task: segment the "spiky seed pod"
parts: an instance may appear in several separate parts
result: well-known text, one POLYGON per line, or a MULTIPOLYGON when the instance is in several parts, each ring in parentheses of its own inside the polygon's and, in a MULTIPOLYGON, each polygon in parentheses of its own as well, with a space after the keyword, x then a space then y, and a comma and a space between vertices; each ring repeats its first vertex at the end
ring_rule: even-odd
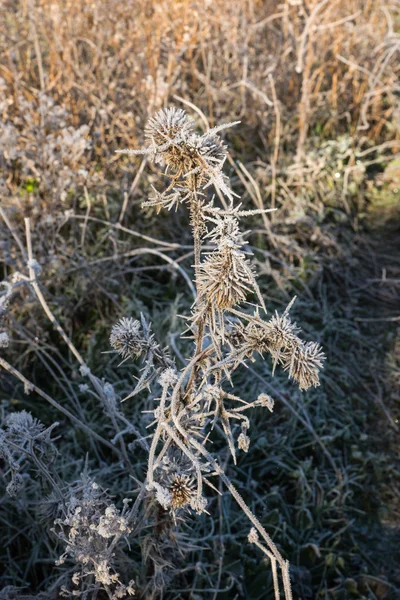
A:
POLYGON ((286 357, 284 369, 289 371, 289 377, 297 381, 301 390, 306 390, 311 387, 320 385, 319 378, 319 369, 323 368, 323 363, 326 357, 322 350, 321 346, 317 343, 313 342, 299 344, 294 351, 286 357))
POLYGON ((271 353, 279 363, 283 357, 282 353, 293 351, 301 341, 297 334, 299 328, 290 319, 286 314, 280 315, 277 312, 269 321, 265 322, 256 314, 250 319, 248 324, 242 331, 246 343, 252 351, 256 351, 262 354, 267 351, 271 353))
POLYGON ((140 322, 130 317, 124 317, 116 324, 112 328, 109 341, 112 347, 120 354, 123 359, 129 358, 138 358, 148 347, 148 342, 143 336, 140 322))
POLYGON ((246 300, 247 294, 251 292, 251 280, 248 273, 250 266, 248 265, 243 253, 233 249, 224 249, 226 250, 216 252, 208 257, 201 265, 198 286, 199 296, 208 303, 213 305, 222 310, 230 308, 237 304, 246 300))
POLYGON ((182 508, 189 505, 195 492, 193 485, 193 479, 186 475, 173 474, 169 487, 169 491, 171 495, 171 506, 174 510, 182 508))
POLYGON ((149 119, 145 132, 146 136, 154 146, 161 147, 171 142, 178 143, 183 140, 193 132, 193 121, 184 110, 174 107, 159 110, 155 116, 149 119))
POLYGON ((283 349, 296 348, 299 339, 296 334, 300 331, 296 324, 291 321, 290 317, 284 314, 280 316, 276 311, 275 315, 265 324, 267 342, 268 348, 270 352, 279 352, 283 349))
POLYGON ((226 310, 241 302, 245 301, 248 293, 255 291, 262 301, 249 260, 241 249, 244 243, 239 227, 237 218, 231 215, 207 217, 216 227, 207 235, 217 246, 217 250, 209 254, 206 259, 200 266, 198 289, 200 298, 220 310, 226 310))

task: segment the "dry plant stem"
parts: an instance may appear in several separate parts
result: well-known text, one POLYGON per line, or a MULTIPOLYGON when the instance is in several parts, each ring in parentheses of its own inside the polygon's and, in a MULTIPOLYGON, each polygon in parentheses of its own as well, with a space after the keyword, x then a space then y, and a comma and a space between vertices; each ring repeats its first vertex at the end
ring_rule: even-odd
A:
POLYGON ((38 284, 35 271, 32 265, 34 261, 33 257, 31 236, 30 223, 30 218, 25 218, 26 239, 28 254, 28 265, 30 282, 41 305, 46 315, 57 331, 61 336, 66 344, 81 366, 86 366, 86 364, 82 357, 70 340, 50 310, 38 284))
MULTIPOLYGON (((196 221, 195 214, 193 214, 197 207, 195 206, 191 209, 193 221, 194 258, 195 280, 196 286, 196 290, 198 290, 199 273, 201 258, 201 239, 200 226, 196 221)), ((201 318, 198 323, 196 335, 194 357, 198 356, 202 351, 205 325, 203 317, 201 318)), ((195 380, 197 368, 193 367, 186 389, 186 397, 190 392, 195 380)), ((196 191, 195 189, 193 190, 196 205, 198 202, 196 191)), ((195 295, 195 301, 197 297, 197 292, 195 295)))
POLYGON ((198 202, 196 191, 197 190, 193 190, 194 198, 193 206, 191 208, 191 214, 193 221, 193 229, 194 251, 194 260, 195 276, 196 286, 198 285, 199 269, 200 265, 201 247, 201 242, 200 227, 196 220, 196 213, 198 202))
POLYGON ((121 231, 135 237, 138 237, 146 241, 157 244, 164 247, 172 249, 177 249, 181 248, 181 245, 177 243, 172 243, 161 240, 145 235, 123 226, 119 223, 113 223, 109 221, 95 217, 88 216, 84 215, 69 215, 68 218, 71 219, 83 220, 101 224, 121 231))
MULTIPOLYGON (((204 332, 205 326, 204 319, 200 319, 198 325, 196 336, 194 356, 195 359, 202 351, 203 342, 204 336, 204 332)), ((195 365, 191 371, 189 379, 186 387, 185 398, 188 397, 195 381, 196 373, 197 369, 195 365)), ((200 365, 200 363, 197 363, 198 368, 200 365)))
POLYGON ((31 382, 15 368, 2 358, 0 356, 0 366, 19 379, 26 387, 26 388, 34 391, 48 402, 55 408, 70 419, 76 426, 101 443, 111 449, 117 454, 120 459, 122 458, 120 451, 108 441, 84 424, 67 409, 65 408, 37 386, 31 382))
MULTIPOLYGON (((172 417, 175 425, 179 433, 191 443, 207 460, 221 479, 246 515, 267 543, 273 556, 278 562, 281 568, 285 592, 285 600, 292 600, 289 573, 289 563, 283 559, 276 546, 271 538, 258 520, 248 507, 239 493, 221 468, 208 451, 191 436, 189 438, 187 433, 180 424, 178 414, 177 416, 172 409, 172 417)), ((173 436, 175 441, 185 452, 189 456, 187 449, 177 436, 173 436)), ((185 369, 174 390, 180 389, 180 382, 184 377, 186 369, 185 369)), ((191 459, 197 471, 198 461, 193 457, 191 459)), ((168 433, 172 436, 173 432, 171 428, 166 425, 165 427, 168 433)), ((191 363, 195 364, 193 359, 187 368, 191 367, 191 363)))
POLYGON ((276 559, 260 542, 256 539, 252 542, 270 559, 273 576, 274 588, 275 596, 275 600, 279 600, 280 596, 279 587, 279 583, 277 574, 276 563, 276 559))
POLYGON ((16 231, 13 227, 7 216, 6 212, 0 207, 0 214, 2 217, 8 228, 19 248, 22 256, 24 261, 26 261, 26 252, 21 240, 16 231))
POLYGON ((292 600, 292 596, 291 591, 289 575, 289 563, 283 559, 275 544, 257 518, 251 511, 241 496, 217 462, 201 443, 200 445, 193 437, 189 437, 189 441, 207 460, 221 479, 240 507, 257 530, 266 542, 273 556, 279 564, 281 568, 285 592, 285 600, 292 600))
POLYGON ((160 415, 155 433, 154 433, 149 453, 148 462, 148 468, 147 475, 148 483, 150 486, 153 484, 154 478, 153 479, 155 453, 157 445, 159 441, 162 431, 164 427, 164 423, 165 417, 164 412, 167 393, 167 387, 164 387, 163 389, 159 407, 160 415))
MULTIPOLYGON (((26 237, 28 254, 28 265, 30 282, 41 305, 46 315, 56 330, 61 336, 70 350, 78 361, 80 365, 88 369, 89 377, 91 381, 98 393, 103 393, 101 387, 98 383, 97 379, 91 374, 85 362, 78 351, 57 321, 50 309, 40 289, 37 279, 35 271, 33 267, 33 253, 29 218, 25 218, 26 237)), ((119 441, 122 451, 123 461, 128 469, 132 469, 128 456, 124 440, 122 437, 119 441)), ((115 418, 112 418, 113 426, 117 434, 119 430, 115 418)), ((91 429, 85 425, 81 424, 86 430, 91 431, 91 429)), ((116 450, 111 443, 107 442, 108 445, 116 450)), ((75 422, 81 422, 74 417, 75 422)))
MULTIPOLYGON (((280 141, 280 135, 281 123, 279 106, 277 97, 276 92, 274 80, 272 74, 269 74, 268 77, 271 87, 272 94, 274 106, 275 118, 275 137, 274 150, 273 154, 271 158, 272 180, 271 199, 271 208, 275 208, 276 190, 276 167, 279 153, 280 141)), ((271 215, 271 220, 273 220, 273 215, 271 215)))

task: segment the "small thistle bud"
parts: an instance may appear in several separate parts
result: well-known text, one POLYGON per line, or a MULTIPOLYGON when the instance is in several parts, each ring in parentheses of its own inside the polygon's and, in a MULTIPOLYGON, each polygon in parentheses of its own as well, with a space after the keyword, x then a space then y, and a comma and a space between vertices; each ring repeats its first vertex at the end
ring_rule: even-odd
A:
POLYGON ((257 401, 261 407, 262 406, 268 408, 270 412, 273 412, 274 402, 274 400, 268 395, 264 393, 263 393, 258 396, 257 401))
POLYGON ((9 336, 7 332, 1 332, 0 335, 0 348, 4 348, 8 347, 10 339, 9 340, 9 336))
POLYGON ((243 451, 247 453, 249 449, 250 443, 250 439, 246 434, 242 433, 241 433, 238 438, 238 448, 243 451))
POLYGON ((159 382, 162 387, 167 387, 172 386, 177 382, 178 378, 176 371, 172 368, 168 368, 160 374, 159 378, 159 382))
POLYGON ((257 543, 259 538, 258 534, 255 528, 251 528, 251 529, 248 535, 248 541, 253 544, 257 543))
POLYGON ((312 342, 307 342, 309 343, 299 345, 288 359, 284 367, 286 371, 289 370, 289 377, 297 381, 301 390, 306 390, 312 386, 319 386, 319 369, 323 367, 323 362, 326 357, 318 343, 312 342))
POLYGON ((110 345, 120 354, 123 359, 130 358, 138 358, 148 346, 147 342, 144 338, 141 329, 141 325, 139 321, 132 318, 126 318, 124 317, 116 324, 112 328, 110 336, 110 345))
POLYGON ((207 500, 203 497, 199 498, 199 499, 195 496, 191 500, 190 504, 191 508, 198 514, 201 514, 202 512, 206 512, 207 502, 207 500))

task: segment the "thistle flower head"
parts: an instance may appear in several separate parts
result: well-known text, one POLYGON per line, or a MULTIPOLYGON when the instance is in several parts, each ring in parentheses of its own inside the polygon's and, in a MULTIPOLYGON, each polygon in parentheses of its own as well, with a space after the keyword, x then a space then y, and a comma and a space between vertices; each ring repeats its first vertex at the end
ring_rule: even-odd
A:
POLYGON ((208 235, 217 246, 216 250, 208 255, 200 266, 198 286, 200 298, 204 298, 208 304, 214 305, 219 309, 228 309, 241 302, 245 301, 247 294, 254 290, 258 293, 258 288, 255 282, 255 277, 250 264, 244 252, 240 250, 243 242, 237 219, 231 215, 218 216, 209 219, 216 225, 208 235))
POLYGON ((41 434, 45 430, 45 426, 38 420, 32 416, 29 412, 23 410, 18 412, 12 413, 7 417, 6 421, 7 431, 11 434, 33 438, 41 434))
POLYGON ((171 480, 168 488, 171 495, 171 509, 176 510, 185 507, 190 504, 195 494, 195 488, 193 484, 193 479, 186 475, 176 474, 171 477, 171 480))
POLYGON ((172 144, 178 144, 187 139, 193 132, 193 121, 186 112, 182 109, 174 107, 168 107, 157 112, 155 116, 149 119, 145 132, 146 137, 154 148, 159 152, 167 149, 172 144))
POLYGON ((311 387, 320 385, 319 378, 319 369, 323 368, 323 363, 326 357, 322 350, 321 346, 317 343, 313 342, 309 342, 300 344, 296 347, 291 355, 287 356, 284 369, 289 371, 289 377, 298 382, 300 390, 306 390, 311 387))
MULTIPOLYGON (((266 352, 270 353, 274 361, 273 370, 279 364, 283 366, 284 370, 289 371, 289 377, 299 383, 300 389, 305 390, 312 386, 319 386, 319 370, 323 367, 323 363, 326 358, 319 344, 312 342, 305 343, 298 335, 300 330, 295 323, 291 321, 288 312, 293 300, 281 316, 277 313, 266 322, 262 320, 257 312, 252 316, 248 318, 248 323, 245 327, 241 322, 232 324, 227 340, 232 348, 232 359, 236 358, 236 365, 240 363, 240 360, 246 357, 250 358, 255 351, 261 354, 266 352)), ((268 396, 264 400, 260 395, 261 403, 271 410, 274 406, 269 404, 268 396)))
POLYGON ((137 320, 130 317, 123 317, 112 328, 110 336, 110 345, 120 354, 123 359, 130 358, 138 358, 148 348, 148 343, 144 337, 141 327, 141 323, 137 320))
POLYGON ((300 330, 295 323, 291 321, 290 317, 286 314, 280 315, 276 312, 266 324, 265 329, 266 337, 268 348, 271 352, 277 351, 278 352, 282 349, 288 349, 297 345, 297 341, 298 339, 297 334, 300 330))

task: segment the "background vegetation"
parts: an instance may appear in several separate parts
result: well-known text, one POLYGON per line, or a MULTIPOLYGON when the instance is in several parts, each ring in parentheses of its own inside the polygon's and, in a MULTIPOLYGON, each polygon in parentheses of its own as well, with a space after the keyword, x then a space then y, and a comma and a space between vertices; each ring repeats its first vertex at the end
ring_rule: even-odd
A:
MULTIPOLYGON (((175 347, 177 364, 185 353, 181 315, 189 310, 192 296, 183 272, 192 278, 192 248, 187 214, 140 208, 159 174, 144 158, 115 155, 115 149, 142 146, 145 121, 163 106, 180 105, 193 115, 200 131, 223 122, 241 120, 241 125, 226 132, 231 158, 226 170, 246 207, 277 207, 276 213, 248 218, 249 247, 254 253, 259 275, 258 282, 269 310, 280 309, 297 293, 294 313, 311 339, 320 341, 328 355, 320 389, 303 393, 261 361, 235 379, 245 398, 265 392, 276 398, 274 414, 252 426, 250 451, 233 467, 225 457, 229 474, 290 563, 295 599, 396 599, 400 593, 399 476, 400 290, 400 65, 400 6, 395 0, 198 0, 87 1, 83 0, 3 0, 0 7, 0 265, 5 283, 18 271, 27 274, 23 217, 31 217, 33 252, 41 267, 40 285, 53 311, 95 374, 112 382, 121 398, 128 393, 139 368, 106 355, 111 327, 119 317, 145 315, 160 340, 175 347)), ((265 562, 247 542, 248 524, 228 495, 212 504, 212 515, 186 523, 186 535, 193 543, 178 574, 163 588, 163 598, 269 598, 272 590, 265 562)), ((1 354, 35 384, 73 411, 79 409, 99 433, 109 424, 96 399, 87 393, 79 366, 25 285, 16 289, 2 328, 12 340, 1 354)), ((61 552, 39 513, 37 475, 31 467, 24 492, 15 499, 5 495, 6 477, 0 500, 0 561, 4 566, 0 598, 34 598, 49 589, 58 597, 56 560, 61 552)), ((25 408, 48 427, 57 420, 57 469, 64 482, 76 480, 85 469, 116 499, 134 498, 135 483, 107 450, 94 452, 90 442, 67 419, 8 372, 0 370, 1 417, 25 408)), ((145 585, 151 576, 139 561, 145 530, 129 553, 131 577, 137 581, 137 596, 156 597, 145 585)), ((125 416, 146 436, 146 393, 123 405, 125 416)), ((134 477, 142 481, 147 457, 139 445, 132 444, 138 461, 134 477)))

